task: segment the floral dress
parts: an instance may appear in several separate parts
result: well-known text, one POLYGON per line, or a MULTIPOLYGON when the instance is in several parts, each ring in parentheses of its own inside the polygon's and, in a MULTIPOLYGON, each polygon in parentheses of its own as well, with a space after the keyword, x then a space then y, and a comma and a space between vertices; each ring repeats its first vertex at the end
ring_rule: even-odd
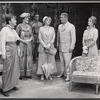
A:
MULTIPOLYGON (((32 42, 31 41, 26 44, 21 42, 19 45, 20 49, 20 76, 31 76, 32 75, 33 67, 32 51, 32 42)), ((21 38, 25 40, 29 40, 32 35, 32 32, 30 28, 31 28, 29 25, 27 29, 26 29, 21 25, 23 24, 19 24, 17 27, 17 29, 16 29, 19 34, 20 38, 21 38)))

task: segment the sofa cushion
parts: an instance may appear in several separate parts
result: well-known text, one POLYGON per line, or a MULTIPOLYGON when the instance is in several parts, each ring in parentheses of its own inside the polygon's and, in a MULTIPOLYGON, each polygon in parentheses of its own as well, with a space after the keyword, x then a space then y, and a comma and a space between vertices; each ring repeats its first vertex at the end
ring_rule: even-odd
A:
POLYGON ((100 73, 98 72, 94 72, 80 71, 74 71, 72 75, 72 81, 76 82, 85 83, 98 83, 100 79, 100 73))
POLYGON ((77 71, 82 71, 95 72, 100 72, 100 56, 96 57, 83 57, 76 59, 76 67, 77 71))
POLYGON ((83 71, 75 71, 74 70, 73 75, 85 76, 89 77, 93 76, 97 76, 100 77, 100 73, 98 72, 91 72, 85 71, 87 72, 83 71))

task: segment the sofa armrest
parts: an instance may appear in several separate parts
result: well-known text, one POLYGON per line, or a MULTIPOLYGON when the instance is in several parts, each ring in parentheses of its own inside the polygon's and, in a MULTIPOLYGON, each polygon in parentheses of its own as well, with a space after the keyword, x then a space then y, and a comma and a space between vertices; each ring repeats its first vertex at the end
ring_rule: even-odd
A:
POLYGON ((70 73, 69 71, 70 78, 71 80, 72 74, 75 70, 76 72, 76 60, 82 57, 83 56, 78 56, 74 58, 70 61, 69 65, 69 69, 70 73))

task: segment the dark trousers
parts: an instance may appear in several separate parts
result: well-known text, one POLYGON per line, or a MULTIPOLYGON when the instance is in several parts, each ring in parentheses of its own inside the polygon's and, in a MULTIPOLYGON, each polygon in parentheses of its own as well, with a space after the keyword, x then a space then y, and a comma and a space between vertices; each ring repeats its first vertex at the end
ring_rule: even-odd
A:
POLYGON ((39 43, 34 43, 33 56, 33 58, 35 61, 38 56, 38 51, 39 43))

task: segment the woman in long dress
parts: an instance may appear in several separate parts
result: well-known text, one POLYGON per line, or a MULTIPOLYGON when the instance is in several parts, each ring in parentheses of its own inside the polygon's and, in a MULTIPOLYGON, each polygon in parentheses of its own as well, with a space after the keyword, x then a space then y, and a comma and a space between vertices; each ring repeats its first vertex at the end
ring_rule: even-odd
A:
POLYGON ((22 42, 25 43, 25 41, 19 38, 19 37, 14 28, 14 25, 15 27, 17 20, 16 22, 16 17, 14 15, 11 14, 7 15, 6 16, 6 22, 8 25, 3 28, 2 29, 0 34, 1 38, 0 39, 1 47, 1 51, 3 62, 3 66, 2 81, 2 94, 5 96, 9 96, 8 92, 6 92, 12 89, 13 89, 17 90, 16 85, 18 84, 19 80, 20 73, 19 62, 18 51, 18 47, 16 43, 17 39, 18 40, 22 42))
POLYGON ((55 58, 54 55, 52 55, 48 53, 45 52, 45 50, 48 50, 52 47, 54 47, 54 44, 53 44, 55 40, 55 32, 53 27, 49 26, 51 22, 51 18, 47 16, 46 15, 43 19, 44 26, 42 27, 40 27, 39 32, 39 42, 40 42, 38 50, 39 54, 38 64, 37 73, 37 74, 41 75, 41 80, 44 80, 44 73, 42 67, 45 63, 48 63, 53 65, 53 67, 54 67, 49 76, 49 79, 52 80, 51 74, 55 73, 57 71, 55 62, 55 58))
POLYGON ((86 30, 84 31, 83 36, 83 43, 82 41, 83 45, 83 49, 82 56, 79 60, 78 59, 76 65, 77 63, 77 69, 80 70, 84 71, 93 72, 100 73, 100 56, 98 56, 97 40, 98 38, 98 31, 95 27, 97 21, 96 17, 92 16, 88 19, 88 26, 86 30))
POLYGON ((98 31, 95 27, 96 21, 97 20, 96 17, 92 16, 88 19, 88 26, 86 30, 84 31, 83 36, 83 54, 81 55, 90 57, 93 56, 91 57, 95 56, 98 56, 98 52, 97 43, 96 44, 98 37, 98 31))
POLYGON ((17 26, 16 30, 19 35, 21 39, 28 40, 29 42, 28 41, 27 45, 23 43, 21 43, 19 44, 20 50, 20 79, 24 78, 22 77, 32 78, 33 65, 32 52, 32 42, 31 42, 33 38, 32 31, 32 29, 28 23, 29 23, 30 14, 28 13, 23 13, 19 16, 22 18, 23 22, 17 26))

